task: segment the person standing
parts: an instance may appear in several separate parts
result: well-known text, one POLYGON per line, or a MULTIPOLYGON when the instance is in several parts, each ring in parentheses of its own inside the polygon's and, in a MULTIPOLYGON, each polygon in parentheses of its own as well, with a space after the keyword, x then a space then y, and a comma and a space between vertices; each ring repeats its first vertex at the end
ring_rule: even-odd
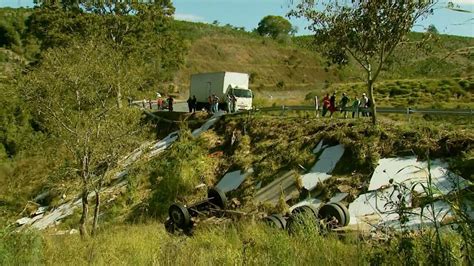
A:
POLYGON ((209 108, 208 109, 209 113, 211 113, 212 115, 213 111, 213 103, 214 95, 209 95, 208 98, 208 104, 209 108))
POLYGON ((187 101, 188 107, 189 112, 191 113, 193 111, 192 100, 191 96, 190 95, 187 101))
POLYGON ((334 92, 330 99, 329 112, 330 110, 330 117, 332 117, 334 112, 336 111, 336 92, 334 92))
POLYGON ((232 92, 231 97, 231 112, 234 113, 236 112, 236 104, 237 100, 234 94, 232 92))
POLYGON ((169 112, 172 112, 173 110, 173 106, 174 100, 172 96, 170 94, 168 98, 167 97, 168 108, 169 112))
POLYGON ((219 102, 219 97, 217 95, 213 94, 213 112, 216 113, 218 112, 219 108, 218 104, 219 102))
POLYGON ((329 94, 325 94, 327 95, 323 98, 323 102, 322 106, 323 104, 322 114, 323 118, 325 116, 328 110, 330 105, 330 101, 329 94))
POLYGON ((345 110, 346 107, 349 101, 349 99, 346 94, 346 93, 341 94, 343 95, 343 96, 340 102, 341 113, 343 113, 344 118, 347 118, 347 110, 345 110))
POLYGON ((365 93, 363 93, 362 98, 361 98, 359 107, 362 108, 362 116, 367 116, 367 109, 368 99, 365 93))
POLYGON ((197 99, 195 95, 193 95, 193 97, 191 101, 192 105, 192 112, 194 113, 196 112, 197 104, 197 99))
POLYGON ((359 98, 356 96, 352 104, 352 118, 356 118, 355 117, 356 114, 358 118, 359 116, 359 107, 361 103, 360 102, 359 98))
POLYGON ((158 110, 162 110, 163 108, 163 100, 160 95, 157 99, 157 108, 158 110))

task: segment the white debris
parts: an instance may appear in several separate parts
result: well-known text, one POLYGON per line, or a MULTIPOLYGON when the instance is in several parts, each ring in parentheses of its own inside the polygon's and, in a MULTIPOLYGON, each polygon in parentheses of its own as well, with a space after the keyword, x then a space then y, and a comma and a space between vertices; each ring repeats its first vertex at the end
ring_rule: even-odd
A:
POLYGON ((16 224, 21 226, 22 225, 29 223, 31 220, 32 219, 28 217, 24 217, 22 218, 21 218, 17 220, 16 219, 16 224))
POLYGON ((311 205, 316 208, 319 208, 323 202, 321 200, 313 198, 309 199, 307 199, 297 203, 289 208, 289 210, 290 212, 299 207, 307 205, 311 205))
POLYGON ((218 188, 224 192, 225 193, 226 193, 233 190, 238 188, 248 175, 252 174, 253 173, 253 169, 251 168, 243 174, 240 170, 227 173, 224 176, 219 182, 216 186, 218 188))
MULTIPOLYGON (((436 187, 442 194, 447 194, 454 190, 459 190, 465 188, 469 183, 463 178, 452 173, 447 170, 447 164, 438 160, 431 161, 431 168, 428 172, 428 162, 417 161, 416 157, 408 157, 406 158, 388 158, 379 160, 379 165, 375 170, 369 185, 369 191, 378 189, 382 187, 390 185, 390 180, 392 179, 394 183, 404 183, 408 186, 411 187, 416 184, 422 184, 426 186, 428 182, 429 174, 431 172, 432 185, 436 187)), ((418 192, 422 192, 422 185, 417 185, 414 189, 418 192)))
MULTIPOLYGON (((455 190, 459 190, 468 186, 469 182, 447 170, 447 164, 439 160, 435 160, 431 162, 430 170, 428 170, 428 163, 419 161, 414 157, 407 157, 405 158, 387 158, 379 160, 379 164, 372 176, 369 187, 369 192, 361 195, 352 202, 349 206, 349 211, 351 215, 351 223, 366 223, 371 225, 375 228, 379 228, 388 227, 396 229, 402 229, 399 215, 396 211, 400 210, 399 203, 403 200, 408 208, 412 207, 412 198, 411 191, 415 191, 420 193, 424 192, 423 187, 428 187, 429 177, 431 177, 432 192, 436 193, 447 194, 455 190), (399 189, 394 188, 399 185, 399 189)), ((409 219, 403 224, 403 228, 414 229, 439 223, 453 215, 451 208, 448 203, 441 201, 437 201, 433 203, 433 210, 430 204, 418 208, 414 208, 407 210, 406 217, 409 219)))
POLYGON ((313 152, 312 150, 313 154, 315 154, 319 153, 322 149, 323 144, 323 140, 320 140, 318 144, 313 150, 313 152))
POLYGON ((43 206, 39 207, 35 212, 34 215, 37 215, 42 214, 46 212, 48 208, 48 206, 43 206))
MULTIPOLYGON (((78 207, 77 201, 73 203, 69 202, 60 206, 56 209, 46 215, 45 215, 40 219, 32 224, 33 228, 41 230, 46 228, 50 226, 52 224, 61 219, 71 215, 74 213, 74 209, 78 207)), ((79 204, 83 201, 79 200, 79 204)))
POLYGON ((348 193, 336 193, 329 201, 329 202, 336 203, 341 201, 349 195, 348 193))
POLYGON ((333 171, 336 165, 342 156, 345 150, 343 144, 332 146, 325 149, 324 150, 315 165, 310 169, 309 173, 305 174, 301 176, 304 189, 311 190, 315 188, 318 182, 322 182, 326 180, 331 177, 330 173, 333 171))

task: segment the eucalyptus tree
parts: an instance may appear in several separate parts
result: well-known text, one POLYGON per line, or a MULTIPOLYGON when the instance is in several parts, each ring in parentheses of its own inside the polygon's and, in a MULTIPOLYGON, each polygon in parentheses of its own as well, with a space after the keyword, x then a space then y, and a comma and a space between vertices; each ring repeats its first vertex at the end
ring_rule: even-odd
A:
POLYGON ((64 158, 72 162, 67 174, 80 180, 81 186, 82 212, 80 223, 80 232, 83 237, 88 235, 87 225, 89 214, 89 199, 94 191, 96 192, 96 217, 100 206, 100 189, 107 176, 108 170, 116 164, 120 156, 133 147, 139 142, 141 129, 139 123, 141 114, 139 110, 127 108, 117 108, 114 87, 118 83, 132 87, 139 86, 143 81, 141 77, 143 69, 135 60, 122 59, 122 54, 117 52, 105 42, 98 40, 89 40, 81 43, 72 43, 69 47, 50 49, 44 53, 41 63, 26 73, 20 82, 20 86, 25 101, 29 103, 46 132, 63 143, 67 151, 64 158), (123 66, 135 72, 125 76, 115 76, 116 62, 126 62, 123 66))
MULTIPOLYGON (((179 38, 173 28, 173 20, 174 8, 170 0, 142 1, 88 1, 76 0, 72 1, 46 0, 37 0, 38 7, 29 18, 27 23, 30 34, 37 37, 40 41, 43 51, 54 47, 67 47, 73 42, 77 43, 90 38, 96 38, 108 43, 115 51, 124 54, 122 58, 138 58, 148 69, 148 88, 155 86, 156 81, 169 81, 183 63, 186 48, 183 40, 179 38)), ((114 87, 117 105, 121 108, 123 95, 122 84, 118 83, 114 87)), ((115 75, 127 76, 129 69, 121 67, 125 63, 117 61, 115 75)), ((146 90, 146 87, 137 87, 136 90, 146 90)))
POLYGON ((344 65, 352 58, 360 65, 364 72, 367 90, 371 103, 372 122, 376 125, 376 102, 374 96, 374 85, 384 65, 399 45, 404 42, 414 23, 432 13, 436 1, 430 0, 407 0, 393 1, 381 0, 359 1, 303 0, 299 1, 295 0, 293 8, 288 15, 305 18, 310 22, 309 28, 314 34, 316 44, 324 47, 325 53, 332 63, 344 65))

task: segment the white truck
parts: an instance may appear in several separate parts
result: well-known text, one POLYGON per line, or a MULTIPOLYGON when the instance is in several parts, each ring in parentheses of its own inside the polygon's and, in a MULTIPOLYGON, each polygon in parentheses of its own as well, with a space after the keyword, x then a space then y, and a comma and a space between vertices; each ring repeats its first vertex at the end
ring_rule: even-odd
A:
POLYGON ((190 97, 196 96, 197 102, 196 110, 200 110, 203 108, 210 109, 209 96, 216 95, 219 99, 219 109, 224 110, 229 110, 229 96, 234 94, 235 100, 235 111, 242 110, 248 110, 252 109, 252 100, 253 96, 252 92, 249 88, 249 76, 247 73, 227 72, 216 72, 212 73, 200 73, 191 75, 190 92, 190 97))

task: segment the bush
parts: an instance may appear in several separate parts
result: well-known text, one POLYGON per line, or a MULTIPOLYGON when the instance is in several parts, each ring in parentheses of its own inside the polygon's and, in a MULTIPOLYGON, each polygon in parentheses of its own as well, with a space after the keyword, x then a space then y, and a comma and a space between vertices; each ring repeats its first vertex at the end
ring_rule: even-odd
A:
POLYGON ((30 232, 24 232, 18 233, 8 232, 4 229, 3 231, 0 231, 0 265, 37 265, 41 264, 43 257, 42 243, 43 243, 41 236, 37 233, 32 231, 30 232))
POLYGON ((153 171, 150 175, 150 179, 154 193, 150 200, 150 215, 160 217, 166 214, 168 206, 175 201, 178 196, 192 195, 194 191, 194 187, 204 181, 208 185, 213 184, 213 173, 214 165, 212 160, 207 155, 206 144, 200 139, 194 139, 191 133, 188 129, 181 129, 179 135, 179 139, 162 155, 152 161, 151 163, 153 171))

